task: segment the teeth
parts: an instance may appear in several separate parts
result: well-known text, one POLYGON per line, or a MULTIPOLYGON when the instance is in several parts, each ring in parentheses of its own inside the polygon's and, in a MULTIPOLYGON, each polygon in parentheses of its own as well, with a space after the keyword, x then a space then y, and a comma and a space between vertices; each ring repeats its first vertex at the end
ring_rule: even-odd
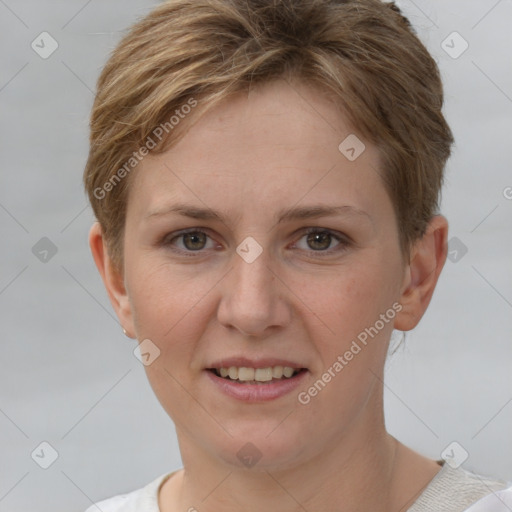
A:
MULTIPOLYGON (((242 367, 237 369, 238 376, 238 380, 243 381, 247 381, 254 380, 255 378, 255 369, 251 368, 242 367)), ((231 371, 232 369, 236 370, 236 368, 231 366, 230 371, 230 377, 233 378, 231 375, 231 371)))
POLYGON ((264 368, 256 369, 255 373, 254 380, 262 382, 271 381, 273 377, 273 375, 272 368, 268 367, 269 368, 264 368))
POLYGON ((299 371, 290 367, 277 366, 264 368, 258 368, 258 369, 246 367, 235 367, 233 366, 228 368, 221 368, 215 369, 216 374, 224 378, 228 377, 233 380, 237 380, 245 382, 249 381, 266 382, 276 379, 289 378, 299 371))
POLYGON ((288 378, 292 376, 294 372, 294 370, 292 368, 288 367, 284 367, 283 370, 283 375, 288 378))
POLYGON ((281 378, 283 375, 283 367, 281 366, 276 366, 272 368, 272 376, 275 378, 281 378))

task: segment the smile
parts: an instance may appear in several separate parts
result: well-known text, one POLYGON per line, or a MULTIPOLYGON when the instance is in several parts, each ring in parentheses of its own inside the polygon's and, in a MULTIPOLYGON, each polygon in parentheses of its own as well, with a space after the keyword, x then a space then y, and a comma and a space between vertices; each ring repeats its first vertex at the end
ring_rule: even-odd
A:
POLYGON ((206 368, 204 374, 214 386, 213 388, 222 394, 238 401, 249 403, 254 403, 270 401, 289 395, 301 385, 309 372, 306 368, 294 368, 286 366, 266 366, 262 368, 257 368, 245 366, 221 366, 217 368, 206 368))
POLYGON ((258 384, 272 382, 272 381, 292 378, 296 374, 304 370, 285 366, 278 366, 262 368, 238 367, 233 366, 229 367, 214 368, 209 370, 214 372, 219 377, 234 381, 238 381, 250 384, 258 384))

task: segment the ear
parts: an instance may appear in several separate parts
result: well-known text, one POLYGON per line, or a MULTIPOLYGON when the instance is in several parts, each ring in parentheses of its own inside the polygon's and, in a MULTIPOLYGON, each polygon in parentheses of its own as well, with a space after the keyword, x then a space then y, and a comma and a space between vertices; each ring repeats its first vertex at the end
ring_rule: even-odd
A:
POLYGON ((403 308, 396 316, 394 328, 399 330, 406 331, 413 329, 419 322, 428 307, 440 274, 446 260, 447 252, 448 223, 445 217, 441 215, 435 215, 428 224, 425 234, 413 245, 410 262, 404 269, 404 279, 401 290, 401 296, 399 301, 403 308))
POLYGON ((122 273, 116 268, 111 259, 108 250, 99 222, 95 222, 91 228, 89 234, 89 243, 93 257, 104 284, 112 305, 123 329, 126 331, 126 335, 132 338, 135 338, 131 308, 122 273))

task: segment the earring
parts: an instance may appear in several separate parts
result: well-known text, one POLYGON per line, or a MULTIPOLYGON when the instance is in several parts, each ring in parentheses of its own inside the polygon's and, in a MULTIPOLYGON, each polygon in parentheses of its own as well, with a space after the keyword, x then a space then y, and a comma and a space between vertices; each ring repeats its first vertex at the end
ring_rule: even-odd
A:
POLYGON ((123 332, 125 336, 128 336, 128 334, 126 330, 126 329, 123 328, 123 332))

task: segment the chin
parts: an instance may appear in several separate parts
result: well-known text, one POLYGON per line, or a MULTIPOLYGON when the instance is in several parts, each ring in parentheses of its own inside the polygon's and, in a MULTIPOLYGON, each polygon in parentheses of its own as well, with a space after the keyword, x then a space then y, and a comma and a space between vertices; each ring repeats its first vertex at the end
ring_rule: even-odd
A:
POLYGON ((284 416, 277 420, 258 422, 245 422, 236 426, 225 425, 232 437, 225 435, 222 439, 212 440, 211 450, 229 466, 238 469, 244 469, 256 471, 277 471, 287 469, 297 465, 304 454, 304 446, 309 446, 304 437, 311 439, 311 435, 296 431, 301 425, 296 424, 289 418, 282 422, 284 416))

